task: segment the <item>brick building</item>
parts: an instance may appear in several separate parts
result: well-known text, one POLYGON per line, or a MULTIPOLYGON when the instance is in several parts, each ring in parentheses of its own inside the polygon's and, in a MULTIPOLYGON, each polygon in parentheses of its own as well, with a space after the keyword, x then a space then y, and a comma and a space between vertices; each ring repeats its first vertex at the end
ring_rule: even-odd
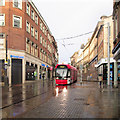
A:
MULTIPOLYGON (((9 85, 17 84, 21 83, 25 83, 26 80, 33 80, 42 79, 42 75, 44 74, 46 79, 47 78, 52 78, 52 73, 53 68, 57 63, 58 59, 58 55, 57 44, 49 28, 38 10, 32 1, 28 0, 29 1, 24 2, 21 0, 14 0, 9 2, 4 0, 0 1, 0 10, 1 8, 0 15, 0 69, 5 70, 4 66, 6 55, 6 47, 5 49, 6 44, 5 44, 7 39, 7 45, 8 51, 7 58, 9 63, 10 61, 10 65, 7 68, 7 75, 9 79, 9 85)), ((4 75, 2 74, 4 73, 0 72, 1 76, 4 75)))

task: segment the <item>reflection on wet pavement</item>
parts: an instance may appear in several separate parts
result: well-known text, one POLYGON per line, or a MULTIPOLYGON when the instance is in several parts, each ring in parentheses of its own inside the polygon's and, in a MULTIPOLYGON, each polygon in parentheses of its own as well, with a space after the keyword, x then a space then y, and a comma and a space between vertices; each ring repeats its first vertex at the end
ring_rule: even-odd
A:
POLYGON ((104 85, 100 88, 98 83, 90 82, 83 82, 82 84, 78 82, 71 85, 55 86, 54 81, 46 81, 44 82, 41 81, 37 82, 26 84, 22 86, 14 86, 10 88, 3 88, 2 96, 3 98, 2 104, 3 116, 5 118, 15 117, 22 118, 52 118, 66 117, 67 118, 80 118, 78 117, 85 118, 113 118, 120 117, 120 106, 119 102, 120 96, 120 89, 118 88, 114 88, 104 85), (67 114, 69 113, 74 113, 72 114, 67 114), (37 113, 35 112, 38 111, 37 113))
POLYGON ((48 81, 50 82, 46 81, 48 82, 38 82, 26 84, 22 86, 15 86, 7 88, 5 86, 2 91, 2 105, 3 117, 14 117, 18 115, 23 113, 31 108, 36 107, 38 105, 43 103, 44 102, 52 96, 55 94, 53 94, 54 92, 54 86, 53 81, 48 81), (35 102, 32 102, 33 101, 35 102))

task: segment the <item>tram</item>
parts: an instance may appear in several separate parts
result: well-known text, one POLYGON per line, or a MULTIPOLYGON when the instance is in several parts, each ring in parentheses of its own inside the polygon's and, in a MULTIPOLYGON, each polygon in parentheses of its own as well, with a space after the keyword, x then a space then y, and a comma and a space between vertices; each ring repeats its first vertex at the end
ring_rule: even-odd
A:
POLYGON ((77 81, 77 69, 74 67, 68 64, 57 64, 55 68, 55 72, 56 80, 55 78, 56 85, 61 85, 59 84, 63 85, 66 84, 70 84, 76 81, 77 81))

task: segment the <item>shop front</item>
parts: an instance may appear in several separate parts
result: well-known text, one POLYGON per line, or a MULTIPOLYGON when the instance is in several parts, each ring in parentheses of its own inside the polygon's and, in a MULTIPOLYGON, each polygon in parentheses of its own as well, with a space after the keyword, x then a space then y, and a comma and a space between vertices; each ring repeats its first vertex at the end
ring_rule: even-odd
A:
MULTIPOLYGON (((108 75, 108 68, 107 59, 102 59, 94 66, 97 67, 98 71, 98 75, 101 74, 102 74, 102 76, 105 84, 106 83, 107 85, 108 75)), ((110 83, 111 85, 114 84, 114 78, 115 80, 114 75, 114 63, 115 61, 112 57, 110 60, 110 83)))
POLYGON ((31 66, 28 61, 27 63, 26 61, 26 79, 27 81, 32 80, 37 80, 37 65, 35 65, 31 63, 31 66))

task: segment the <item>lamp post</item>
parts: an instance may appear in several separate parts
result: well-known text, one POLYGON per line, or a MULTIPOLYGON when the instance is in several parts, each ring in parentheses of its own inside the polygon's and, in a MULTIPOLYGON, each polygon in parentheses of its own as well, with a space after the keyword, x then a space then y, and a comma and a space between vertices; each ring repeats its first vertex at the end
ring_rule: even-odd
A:
POLYGON ((8 61, 7 54, 7 39, 8 35, 6 35, 6 63, 8 61))
POLYGON ((110 40, 109 35, 110 37, 110 27, 108 22, 108 79, 107 84, 110 85, 110 40))
POLYGON ((5 56, 6 56, 5 59, 5 72, 6 70, 5 75, 5 81, 4 81, 6 86, 7 84, 8 86, 8 82, 7 71, 8 60, 7 51, 7 39, 8 35, 6 35, 6 47, 5 45, 6 49, 5 56))

